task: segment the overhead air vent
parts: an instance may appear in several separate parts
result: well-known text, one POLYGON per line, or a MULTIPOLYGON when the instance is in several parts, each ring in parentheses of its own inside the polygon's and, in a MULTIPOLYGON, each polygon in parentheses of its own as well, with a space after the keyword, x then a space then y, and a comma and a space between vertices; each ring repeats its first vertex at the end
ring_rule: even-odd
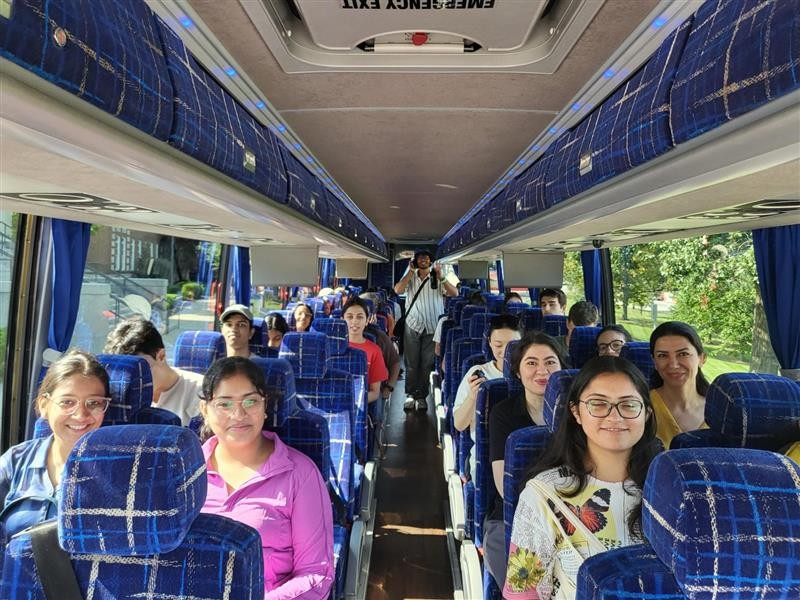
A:
POLYGON ((238 0, 284 70, 288 73, 333 70, 416 70, 420 71, 453 70, 494 70, 550 74, 554 72, 602 6, 603 0, 261 0, 238 0))

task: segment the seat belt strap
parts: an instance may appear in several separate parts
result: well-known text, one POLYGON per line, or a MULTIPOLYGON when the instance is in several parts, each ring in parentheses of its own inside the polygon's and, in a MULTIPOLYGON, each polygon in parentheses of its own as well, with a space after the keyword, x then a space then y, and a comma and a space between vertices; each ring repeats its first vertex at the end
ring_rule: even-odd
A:
POLYGON ((47 600, 84 600, 79 588, 69 555, 58 545, 57 530, 57 520, 51 520, 30 529, 32 552, 38 578, 47 600))

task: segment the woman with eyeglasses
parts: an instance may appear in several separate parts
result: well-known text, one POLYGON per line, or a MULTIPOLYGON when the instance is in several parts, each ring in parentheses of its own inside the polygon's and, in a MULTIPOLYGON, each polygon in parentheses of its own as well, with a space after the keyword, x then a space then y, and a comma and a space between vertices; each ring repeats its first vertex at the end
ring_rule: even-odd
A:
POLYGON ((606 326, 601 330, 596 339, 597 356, 619 356, 623 347, 632 340, 628 331, 621 325, 614 324, 606 326))
POLYGON ((642 542, 641 513, 641 492, 649 465, 661 448, 656 436, 656 421, 650 400, 648 386, 641 373, 632 363, 618 357, 605 356, 590 359, 575 378, 569 392, 563 418, 547 449, 531 471, 530 478, 520 496, 514 518, 503 597, 509 599, 575 599, 578 568, 586 558, 607 550, 642 542))
POLYGON ((269 408, 264 373, 253 361, 240 357, 228 357, 215 362, 205 375, 200 410, 204 422, 201 432, 208 476, 208 490, 203 512, 222 515, 249 525, 258 531, 262 540, 266 600, 297 598, 320 600, 328 597, 333 578, 333 519, 329 495, 316 465, 302 453, 284 444, 275 433, 262 430, 269 408))
POLYGON ((40 385, 35 407, 39 415, 46 419, 52 434, 46 437, 26 441, 11 448, 0 457, 0 548, 15 533, 55 516, 57 511, 57 498, 64 465, 73 447, 82 435, 99 427, 110 404, 109 378, 103 366, 90 354, 73 349, 50 366, 40 385))

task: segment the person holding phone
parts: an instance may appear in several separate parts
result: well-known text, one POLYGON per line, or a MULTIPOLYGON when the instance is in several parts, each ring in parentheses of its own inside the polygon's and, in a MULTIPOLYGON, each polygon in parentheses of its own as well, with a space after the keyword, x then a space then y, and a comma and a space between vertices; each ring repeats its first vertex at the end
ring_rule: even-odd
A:
POLYGON ((427 410, 427 401, 429 381, 429 374, 434 365, 434 351, 435 345, 433 339, 439 315, 444 312, 443 296, 457 296, 457 288, 441 277, 441 265, 434 263, 434 256, 429 250, 418 249, 406 272, 394 287, 395 293, 406 294, 407 302, 403 340, 406 378, 405 387, 407 397, 404 406, 404 410, 427 410))

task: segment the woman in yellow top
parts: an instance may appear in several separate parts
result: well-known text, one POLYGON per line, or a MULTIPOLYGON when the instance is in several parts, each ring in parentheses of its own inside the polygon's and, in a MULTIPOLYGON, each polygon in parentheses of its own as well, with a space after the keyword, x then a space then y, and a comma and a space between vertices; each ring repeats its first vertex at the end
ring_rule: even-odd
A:
POLYGON ((656 368, 652 376, 650 394, 657 425, 657 436, 668 450, 673 437, 680 433, 708 427, 704 422, 705 397, 709 383, 700 369, 707 359, 699 335, 690 325, 676 320, 660 324, 652 333, 650 339, 650 349, 656 368))

